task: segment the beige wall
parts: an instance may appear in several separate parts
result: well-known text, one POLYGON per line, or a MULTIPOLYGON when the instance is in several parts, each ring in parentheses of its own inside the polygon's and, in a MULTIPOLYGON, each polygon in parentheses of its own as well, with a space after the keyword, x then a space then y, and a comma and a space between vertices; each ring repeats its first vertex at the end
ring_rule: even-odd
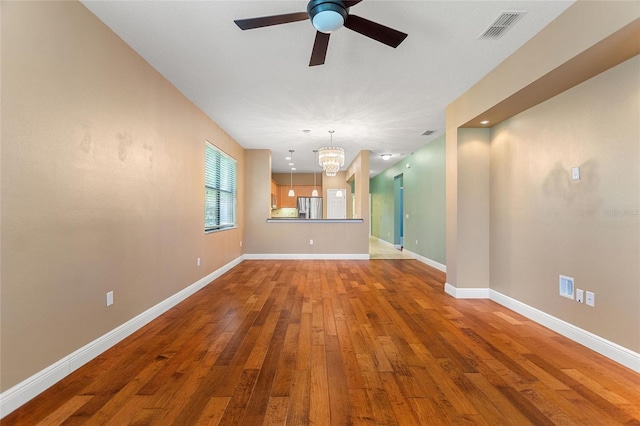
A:
POLYGON ((458 262, 466 267, 458 269, 457 286, 468 288, 489 287, 490 282, 489 265, 489 190, 490 164, 490 129, 458 129, 458 194, 459 198, 458 209, 458 238, 457 242, 458 250, 457 254, 458 262))
POLYGON ((633 350, 640 351, 640 189, 640 57, 638 56, 550 100, 493 127, 491 149, 491 288, 633 350), (592 308, 558 296, 558 274, 574 276, 576 287, 596 293, 596 307, 592 308), (571 167, 580 167, 581 180, 571 181, 571 167))
POLYGON ((4 391, 242 255, 244 150, 78 2, 1 2, 2 57, 1 270, 1 390, 4 391), (208 140, 238 160, 239 190, 239 229, 204 235, 203 173, 204 141, 208 140), (105 307, 105 292, 114 291, 115 305, 105 307), (202 257, 202 266, 196 267, 196 257, 202 257))
MULTIPOLYGON (((245 255, 265 255, 274 256, 287 254, 303 256, 324 255, 368 255, 368 209, 364 223, 319 223, 315 222, 295 223, 284 222, 266 223, 270 213, 270 196, 271 154, 269 150, 245 150, 246 170, 246 194, 245 203, 246 209, 245 230, 246 240, 244 245, 245 255), (314 244, 309 244, 312 239, 314 244)), ((340 172, 336 177, 330 178, 324 177, 323 188, 325 200, 327 189, 350 188, 345 181, 345 172, 340 172)), ((358 156, 358 161, 368 161, 368 156, 363 160, 358 156)), ((368 192, 368 179, 366 179, 367 190, 368 192)))
POLYGON ((349 166, 345 175, 347 182, 355 181, 355 211, 352 211, 349 217, 358 218, 363 218, 367 224, 367 229, 370 229, 369 224, 369 183, 369 160, 370 152, 367 150, 363 150, 358 154, 354 160, 349 166))
POLYGON ((266 219, 270 217, 271 213, 270 181, 271 171, 271 150, 246 149, 245 152, 245 180, 246 184, 245 199, 245 204, 247 211, 245 217, 245 239, 243 247, 245 253, 254 253, 262 246, 261 241, 261 231, 265 225, 266 219))
MULTIPOLYGON (((502 119, 510 117, 504 109, 506 99, 522 108, 512 115, 545 100, 531 97, 530 87, 545 87, 545 92, 553 96, 584 81, 589 72, 576 73, 575 81, 567 81, 567 73, 557 72, 570 63, 583 69, 590 67, 601 70, 601 65, 610 59, 607 50, 601 48, 609 40, 625 38, 624 48, 631 52, 628 58, 638 54, 640 11, 635 2, 597 1, 577 1, 569 9, 448 107, 446 111, 447 191, 447 282, 458 289, 477 287, 494 289, 635 351, 639 350, 638 283, 637 219, 627 219, 627 230, 636 240, 635 246, 629 239, 616 249, 609 242, 619 235, 622 222, 602 218, 602 204, 592 219, 599 223, 591 233, 584 216, 575 212, 563 211, 565 226, 554 223, 550 232, 539 230, 540 217, 532 217, 532 204, 538 203, 536 188, 541 188, 545 179, 571 164, 583 165, 588 176, 596 172, 601 181, 596 189, 588 180, 580 182, 580 195, 575 194, 577 204, 589 204, 589 196, 604 202, 621 189, 632 208, 638 206, 638 188, 627 182, 638 181, 637 70, 635 76, 635 106, 622 115, 635 112, 634 122, 594 118, 591 123, 584 119, 574 120, 573 101, 559 95, 548 102, 568 102, 545 117, 554 119, 548 132, 547 121, 530 118, 528 111, 493 129, 500 132, 500 141, 511 141, 500 149, 491 147, 490 171, 503 174, 493 175, 487 190, 486 166, 462 170, 465 164, 470 165, 475 155, 467 156, 461 126, 482 118, 484 114, 500 103, 502 119), (596 308, 591 308, 572 302, 568 305, 558 295, 558 274, 578 275, 577 285, 596 292, 596 308), (635 141, 636 152, 626 145, 627 154, 615 155, 620 131, 635 141), (489 250, 490 274, 482 269, 472 255, 477 246, 480 258, 486 259, 486 246, 489 250), (593 248, 600 240, 612 250, 629 250, 622 257, 593 248), (490 224, 465 210, 470 205, 483 214, 489 209, 490 224), (519 149, 521 138, 533 144, 527 155, 508 151, 519 149), (631 172, 604 168, 616 162, 627 163, 631 172), (573 254, 555 257, 549 256, 568 246, 575 250, 573 254), (603 181, 611 178, 626 181, 621 188, 603 181), (590 141, 583 147, 580 142, 588 125, 590 141), (498 192, 509 189, 508 200, 503 200, 498 192), (530 179, 524 187, 517 185, 523 179, 530 179), (480 280, 468 279, 480 271, 480 280), (527 124, 526 132, 521 133, 521 124, 527 124), (604 161, 613 154, 617 160, 604 161), (555 79, 563 76, 561 86, 555 79), (523 259, 523 250, 530 259, 523 259), (611 261, 611 267, 601 263, 611 261)), ((615 102, 594 92, 578 101, 585 107, 617 111, 615 102)), ((540 213, 548 215, 551 208, 561 210, 568 200, 547 199, 540 213)), ((483 165, 486 161, 486 149, 480 149, 477 158, 483 165)))

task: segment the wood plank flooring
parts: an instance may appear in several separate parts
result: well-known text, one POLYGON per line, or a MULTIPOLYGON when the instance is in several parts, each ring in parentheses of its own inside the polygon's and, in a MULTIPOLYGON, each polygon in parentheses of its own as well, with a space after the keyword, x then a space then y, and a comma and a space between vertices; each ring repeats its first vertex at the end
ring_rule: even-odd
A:
POLYGON ((327 261, 246 261, 2 420, 2 425, 379 425, 617 425, 640 425, 640 375, 613 362, 488 300, 456 300, 443 293, 444 274, 415 260, 327 261))

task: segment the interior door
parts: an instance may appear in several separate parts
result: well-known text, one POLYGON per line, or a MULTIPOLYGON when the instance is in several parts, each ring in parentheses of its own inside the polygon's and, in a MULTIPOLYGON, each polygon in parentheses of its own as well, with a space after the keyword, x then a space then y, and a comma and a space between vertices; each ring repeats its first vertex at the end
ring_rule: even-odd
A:
POLYGON ((346 201, 345 190, 341 189, 327 189, 327 219, 346 219, 346 201), (338 190, 342 192, 342 197, 337 197, 338 190))

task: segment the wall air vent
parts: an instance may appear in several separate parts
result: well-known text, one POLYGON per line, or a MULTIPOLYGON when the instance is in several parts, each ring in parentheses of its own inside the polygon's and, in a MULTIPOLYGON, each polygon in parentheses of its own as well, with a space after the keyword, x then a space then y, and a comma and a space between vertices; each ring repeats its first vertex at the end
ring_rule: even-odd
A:
POLYGON ((428 130, 426 131, 421 135, 428 136, 436 132, 435 130, 428 130))
POLYGON ((525 11, 503 11, 485 30, 479 37, 479 39, 498 39, 509 29, 527 12, 525 11))

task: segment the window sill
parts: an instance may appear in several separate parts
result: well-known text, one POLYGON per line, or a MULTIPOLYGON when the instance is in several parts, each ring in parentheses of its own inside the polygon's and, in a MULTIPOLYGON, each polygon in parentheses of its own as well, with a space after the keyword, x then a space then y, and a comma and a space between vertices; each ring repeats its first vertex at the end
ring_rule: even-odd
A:
POLYGON ((217 233, 218 232, 229 230, 237 229, 239 227, 237 225, 233 226, 215 229, 205 230, 205 234, 217 233))

